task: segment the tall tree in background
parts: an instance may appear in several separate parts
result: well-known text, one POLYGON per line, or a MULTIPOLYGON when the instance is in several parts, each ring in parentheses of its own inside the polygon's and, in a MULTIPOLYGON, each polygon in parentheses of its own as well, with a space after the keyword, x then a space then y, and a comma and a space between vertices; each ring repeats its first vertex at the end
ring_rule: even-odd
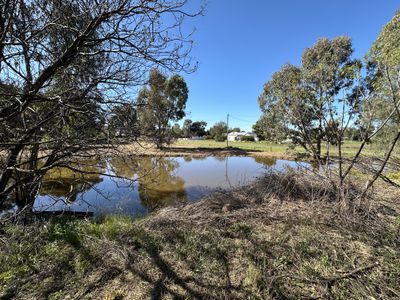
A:
POLYGON ((185 119, 182 127, 182 133, 185 138, 191 137, 191 128, 192 120, 188 119, 185 119))
MULTIPOLYGON (((191 12, 186 8, 187 0, 83 0, 79 1, 11 0, 0 0, 0 133, 0 146, 5 154, 0 163, 0 205, 10 195, 15 195, 19 204, 32 203, 38 191, 42 178, 50 169, 60 166, 76 171, 82 171, 77 156, 92 155, 94 149, 111 148, 119 143, 118 137, 109 141, 103 131, 104 125, 113 113, 113 107, 132 102, 131 91, 143 84, 145 76, 151 68, 158 67, 171 72, 190 72, 194 70, 189 55, 191 48, 190 32, 185 35, 182 24, 186 17, 196 16, 200 11, 191 12)), ((178 80, 169 85, 167 89, 172 96, 180 89, 178 80)))
POLYGON ((138 98, 138 111, 140 126, 142 135, 147 137, 153 140, 159 150, 166 144, 170 142, 172 137, 170 122, 181 120, 185 115, 186 102, 188 98, 188 88, 183 78, 178 75, 174 75, 168 78, 157 69, 153 69, 150 71, 148 83, 140 92, 138 98))
POLYGON ((278 119, 274 109, 268 109, 268 113, 264 113, 256 122, 252 127, 253 131, 260 139, 265 140, 272 141, 276 143, 279 143, 285 140, 290 134, 290 130, 286 126, 282 119, 278 119))
POLYGON ((175 123, 172 127, 172 133, 173 137, 177 138, 181 138, 183 134, 181 133, 183 132, 182 129, 178 123, 175 123))
POLYGON ((124 103, 119 105, 115 105, 111 110, 110 115, 108 119, 108 133, 113 137, 119 137, 123 138, 128 141, 131 140, 135 140, 135 138, 139 136, 138 122, 137 111, 135 106, 131 103, 124 103))
POLYGON ((205 134, 206 136, 206 130, 207 122, 203 121, 196 121, 191 124, 190 129, 192 136, 194 136, 203 137, 205 134))
POLYGON ((338 114, 336 102, 347 100, 339 98, 348 90, 352 88, 354 80, 361 67, 359 62, 350 58, 353 52, 350 38, 345 37, 340 37, 333 39, 321 39, 312 47, 305 50, 302 57, 302 65, 298 67, 288 64, 284 65, 279 71, 273 74, 272 79, 265 84, 263 93, 259 98, 259 104, 265 115, 263 120, 273 126, 275 132, 285 133, 292 138, 294 142, 299 144, 314 155, 315 159, 320 159, 323 139, 330 143, 337 143, 337 137, 330 134, 330 127, 337 122, 338 114))
POLYGON ((227 136, 227 132, 228 128, 226 123, 222 121, 215 124, 209 129, 210 135, 211 138, 217 141, 222 141, 226 140, 227 136))

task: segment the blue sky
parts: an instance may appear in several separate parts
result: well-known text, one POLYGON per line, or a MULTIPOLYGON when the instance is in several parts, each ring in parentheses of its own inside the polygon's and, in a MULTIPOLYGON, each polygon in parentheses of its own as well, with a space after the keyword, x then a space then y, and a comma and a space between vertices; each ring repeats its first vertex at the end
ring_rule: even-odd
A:
POLYGON ((218 121, 226 120, 226 114, 231 113, 230 127, 238 127, 248 131, 260 115, 257 99, 265 82, 284 64, 288 62, 298 65, 304 49, 313 45, 318 38, 325 37, 331 38, 341 35, 346 35, 352 37, 355 57, 361 57, 366 53, 384 25, 389 21, 400 6, 399 0, 291 0, 208 0, 207 8, 204 16, 191 20, 187 26, 196 26, 194 37, 195 45, 192 55, 199 63, 199 68, 195 74, 184 75, 189 88, 190 95, 187 104, 187 118, 206 121, 210 127, 218 121))

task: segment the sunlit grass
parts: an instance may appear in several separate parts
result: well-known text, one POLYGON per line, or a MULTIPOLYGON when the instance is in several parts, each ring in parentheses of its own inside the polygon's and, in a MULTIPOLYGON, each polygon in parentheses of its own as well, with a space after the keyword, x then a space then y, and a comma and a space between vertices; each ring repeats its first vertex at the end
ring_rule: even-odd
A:
MULTIPOLYGON (((233 142, 228 142, 228 146, 245 150, 251 150, 275 153, 306 153, 305 149, 300 146, 293 147, 288 144, 278 144, 276 143, 263 141, 259 142, 248 142, 237 141, 233 142)), ((180 140, 171 145, 171 147, 196 148, 225 148, 227 145, 226 141, 224 142, 219 142, 212 140, 180 140)), ((357 152, 362 142, 352 141, 345 141, 342 146, 342 155, 349 157, 354 156, 357 152)), ((384 152, 382 150, 379 144, 372 143, 365 146, 363 150, 362 154, 366 156, 382 156, 384 152)), ((332 156, 338 156, 338 147, 331 145, 329 151, 332 156)), ((322 152, 324 155, 327 151, 327 146, 322 144, 322 152)))

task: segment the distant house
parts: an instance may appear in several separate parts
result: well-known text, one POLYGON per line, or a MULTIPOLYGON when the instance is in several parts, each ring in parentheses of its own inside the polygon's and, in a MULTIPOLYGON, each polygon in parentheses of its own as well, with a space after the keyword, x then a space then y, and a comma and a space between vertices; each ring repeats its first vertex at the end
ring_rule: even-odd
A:
POLYGON ((243 132, 230 132, 227 137, 228 141, 240 141, 243 136, 250 136, 254 137, 254 141, 258 142, 259 140, 259 139, 255 133, 246 132, 242 131, 243 132))

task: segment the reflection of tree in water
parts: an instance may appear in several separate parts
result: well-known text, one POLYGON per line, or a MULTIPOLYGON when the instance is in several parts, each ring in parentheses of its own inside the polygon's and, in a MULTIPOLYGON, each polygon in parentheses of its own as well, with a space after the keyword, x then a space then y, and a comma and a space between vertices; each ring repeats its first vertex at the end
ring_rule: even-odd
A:
POLYGON ((179 162, 173 159, 152 157, 150 158, 145 157, 138 160, 139 189, 139 193, 141 201, 146 207, 152 210, 158 207, 167 205, 177 201, 186 201, 185 181, 180 177, 173 174, 179 166, 179 162))
POLYGON ((183 160, 186 162, 191 162, 192 160, 192 156, 185 155, 184 157, 183 155, 183 160))
POLYGON ((277 159, 273 157, 259 157, 255 156, 254 159, 257 163, 263 164, 263 165, 271 167, 275 166, 277 159))
POLYGON ((102 180, 100 177, 94 180, 79 179, 71 180, 67 179, 57 180, 50 180, 43 182, 40 191, 39 195, 46 195, 57 198, 64 197, 69 204, 75 202, 78 194, 87 190, 90 190, 94 184, 100 183, 102 180))
MULTIPOLYGON (((99 174, 87 174, 73 171, 67 168, 55 168, 46 173, 43 180, 39 194, 40 195, 46 195, 57 198, 64 197, 66 201, 71 203, 76 201, 77 195, 82 192, 91 189, 93 185, 102 182, 102 179, 99 174)), ((84 161, 76 162, 70 164, 75 168, 87 172, 104 173, 106 166, 104 162, 93 160, 86 160, 84 161)))
POLYGON ((201 155, 199 156, 193 157, 194 160, 204 160, 208 158, 209 157, 205 155, 201 155))
POLYGON ((137 173, 139 163, 138 162, 139 158, 127 157, 113 157, 110 161, 112 170, 116 176, 118 176, 129 179, 133 179, 135 174, 137 173))
POLYGON ((226 160, 227 158, 227 156, 213 156, 213 158, 217 160, 222 162, 226 160))

